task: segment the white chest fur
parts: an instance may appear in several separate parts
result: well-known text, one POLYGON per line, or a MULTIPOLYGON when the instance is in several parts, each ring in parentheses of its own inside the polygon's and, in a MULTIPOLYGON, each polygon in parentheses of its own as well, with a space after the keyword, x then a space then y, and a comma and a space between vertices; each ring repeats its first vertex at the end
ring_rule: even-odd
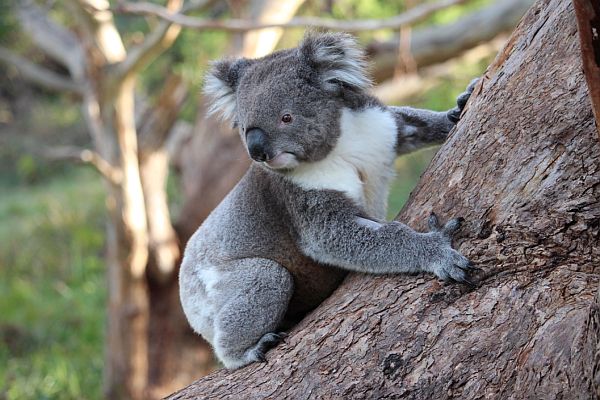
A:
POLYGON ((393 176, 393 162, 396 155, 395 148, 397 137, 397 130, 395 120, 389 111, 374 107, 358 111, 346 109, 342 111, 340 123, 341 134, 334 148, 326 158, 317 162, 302 164, 287 176, 294 182, 305 189, 329 189, 343 192, 358 204, 362 206, 372 217, 383 219, 386 213, 389 184, 393 176))

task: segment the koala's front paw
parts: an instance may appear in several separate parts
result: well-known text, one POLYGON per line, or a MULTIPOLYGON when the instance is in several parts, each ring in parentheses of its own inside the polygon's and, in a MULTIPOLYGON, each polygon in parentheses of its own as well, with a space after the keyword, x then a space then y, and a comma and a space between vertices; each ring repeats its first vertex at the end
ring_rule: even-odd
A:
POLYGON ((436 243, 437 249, 434 251, 435 255, 431 261, 430 267, 430 271, 443 280, 453 280, 466 283, 473 285, 468 278, 468 273, 472 266, 469 260, 451 247, 452 237, 460 227, 463 220, 462 218, 458 218, 450 220, 441 228, 436 214, 432 213, 429 218, 429 229, 436 243))
POLYGON ((447 114, 448 119, 453 123, 456 124, 460 119, 461 114, 465 106, 473 91, 475 86, 479 80, 479 78, 476 78, 471 81, 466 90, 457 97, 457 107, 454 108, 448 111, 447 114))

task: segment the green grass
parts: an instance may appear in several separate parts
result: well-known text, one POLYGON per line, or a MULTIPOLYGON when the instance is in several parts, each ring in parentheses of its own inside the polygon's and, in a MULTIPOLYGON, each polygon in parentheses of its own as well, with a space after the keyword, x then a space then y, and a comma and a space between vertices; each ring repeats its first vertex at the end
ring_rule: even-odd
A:
POLYGON ((6 186, 0 189, 0 298, 0 399, 92 399, 101 397, 103 356, 102 351, 105 314, 105 281, 102 254, 104 230, 104 196, 102 184, 94 172, 84 167, 33 186, 6 186))

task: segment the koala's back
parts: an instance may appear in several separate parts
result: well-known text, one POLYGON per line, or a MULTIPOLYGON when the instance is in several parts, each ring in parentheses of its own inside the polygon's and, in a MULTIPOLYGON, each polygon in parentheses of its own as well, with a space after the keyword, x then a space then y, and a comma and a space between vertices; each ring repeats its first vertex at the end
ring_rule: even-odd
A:
MULTIPOLYGON (((232 260, 255 259, 266 259, 274 261, 288 270, 293 278, 294 291, 285 320, 292 323, 322 302, 338 286, 347 273, 337 268, 318 264, 301 253, 287 206, 289 199, 301 194, 301 190, 295 189, 294 185, 254 165, 235 188, 211 214, 189 241, 180 272, 181 295, 184 308, 195 307, 202 320, 198 325, 211 326, 213 314, 228 301, 228 296, 234 295, 240 268, 253 268, 243 263, 231 263, 232 260), (281 193, 286 190, 299 193, 281 193), (191 301, 195 304, 185 304, 191 301)), ((198 332, 210 340, 213 332, 198 332)))

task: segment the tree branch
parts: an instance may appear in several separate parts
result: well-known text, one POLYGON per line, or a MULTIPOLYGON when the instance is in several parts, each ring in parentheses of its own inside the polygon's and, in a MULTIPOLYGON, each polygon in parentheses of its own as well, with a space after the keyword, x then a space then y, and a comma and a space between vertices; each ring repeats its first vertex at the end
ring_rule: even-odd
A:
MULTIPOLYGON (((285 1, 277 0, 263 0, 251 2, 250 14, 246 16, 257 22, 275 22, 284 23, 292 19, 305 0, 289 0, 285 1)), ((243 33, 242 56, 250 58, 259 58, 271 53, 279 41, 284 32, 283 28, 271 28, 269 29, 259 30, 243 33)))
POLYGON ((187 16, 180 13, 173 14, 163 7, 150 3, 121 3, 114 8, 116 12, 140 15, 153 15, 182 26, 198 30, 224 30, 234 32, 243 32, 260 29, 277 27, 286 28, 321 28, 353 32, 386 29, 396 29, 402 26, 410 25, 420 21, 437 11, 451 6, 463 3, 467 0, 442 0, 436 3, 428 3, 413 8, 406 12, 387 19, 371 19, 348 21, 337 20, 314 17, 298 17, 286 22, 272 22, 264 23, 238 19, 230 19, 222 21, 187 16))
POLYGON ((121 62, 125 59, 126 51, 120 34, 116 28, 111 10, 107 1, 99 0, 68 0, 66 3, 75 15, 75 19, 81 29, 85 34, 89 43, 87 45, 95 46, 110 64, 121 62))
POLYGON ((167 21, 161 21, 159 25, 153 31, 146 35, 144 41, 140 45, 133 48, 129 51, 125 60, 118 66, 117 74, 121 77, 131 73, 138 71, 150 61, 163 51, 166 50, 175 39, 179 33, 180 28, 167 21))
POLYGON ((71 160, 91 164, 110 182, 115 185, 119 185, 122 180, 122 174, 120 169, 112 165, 97 153, 94 151, 88 149, 84 149, 73 146, 59 146, 45 149, 42 154, 45 157, 52 160, 71 160))
POLYGON ((474 65, 480 62, 484 59, 492 56, 498 53, 506 43, 507 36, 501 35, 491 41, 472 48, 466 51, 458 56, 444 62, 420 68, 417 73, 403 74, 398 77, 394 77, 379 84, 372 89, 372 93, 385 104, 401 104, 423 93, 433 87, 441 81, 451 79, 452 71, 456 70, 454 67, 457 63, 463 63, 467 65, 474 65))
MULTIPOLYGON (((171 45, 178 35, 180 31, 180 27, 167 20, 162 20, 156 28, 152 32, 148 33, 141 44, 131 49, 123 62, 119 64, 118 70, 117 74, 122 77, 139 70, 151 60, 171 45)), ((167 3, 166 9, 171 13, 176 12, 181 8, 181 0, 172 0, 167 3)))
POLYGON ((18 70, 20 75, 25 79, 36 84, 48 89, 59 91, 63 91, 72 92, 81 95, 81 90, 70 78, 56 73, 30 61, 23 57, 5 48, 0 47, 0 61, 13 66, 18 70))
MULTIPOLYGON (((117 74, 122 77, 130 73, 138 71, 161 53, 170 47, 177 37, 182 27, 164 18, 157 27, 145 37, 144 41, 138 46, 131 49, 128 54, 125 60, 119 65, 117 74)), ((212 0, 202 0, 190 2, 182 6, 182 0, 170 0, 165 7, 160 7, 163 11, 173 15, 201 9, 209 5, 212 0)))
POLYGON ((187 97, 188 93, 188 87, 181 77, 177 75, 171 75, 167 79, 165 84, 160 94, 157 98, 157 104, 145 111, 137 128, 138 136, 138 150, 140 154, 140 158, 163 147, 173 126, 176 121, 177 116, 187 97))
MULTIPOLYGON (((533 3, 533 0, 498 0, 488 6, 472 12, 449 24, 414 29, 411 35, 410 51, 412 56, 419 68, 448 60, 477 45, 491 40, 502 32, 510 32, 533 3)), ((367 55, 373 60, 373 76, 376 81, 380 82, 392 77, 398 60, 398 53, 400 38, 396 36, 393 40, 382 42, 374 42, 367 47, 367 55)))
POLYGON ((73 33, 55 23, 49 19, 45 11, 30 0, 25 0, 18 3, 17 10, 17 14, 23 28, 28 34, 37 46, 49 56, 64 65, 69 71, 73 79, 76 81, 83 77, 85 64, 83 52, 76 37, 73 33))

